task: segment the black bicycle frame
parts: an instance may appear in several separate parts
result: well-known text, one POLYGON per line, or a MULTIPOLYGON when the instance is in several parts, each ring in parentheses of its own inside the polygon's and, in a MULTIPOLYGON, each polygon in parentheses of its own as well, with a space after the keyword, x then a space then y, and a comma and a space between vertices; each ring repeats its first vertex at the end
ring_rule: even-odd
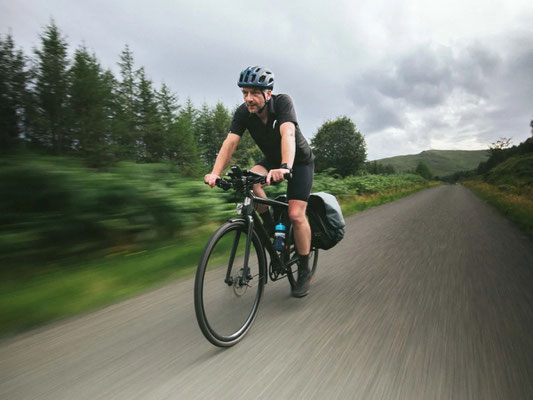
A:
MULTIPOLYGON (((254 208, 255 203, 268 205, 278 207, 289 208, 287 203, 265 198, 258 197, 253 194, 253 190, 247 190, 243 203, 242 212, 247 224, 247 236, 243 272, 241 284, 245 284, 251 279, 248 264, 253 232, 255 226, 264 247, 270 255, 270 259, 274 267, 281 269, 283 263, 270 240, 268 235, 257 213, 254 208)), ((231 272, 237 249, 238 244, 240 237, 240 232, 236 233, 229 262, 225 281, 229 285, 233 284, 231 277, 231 272)), ((291 259, 285 267, 289 267, 297 261, 291 259)), ((264 281, 267 283, 268 279, 264 281)))

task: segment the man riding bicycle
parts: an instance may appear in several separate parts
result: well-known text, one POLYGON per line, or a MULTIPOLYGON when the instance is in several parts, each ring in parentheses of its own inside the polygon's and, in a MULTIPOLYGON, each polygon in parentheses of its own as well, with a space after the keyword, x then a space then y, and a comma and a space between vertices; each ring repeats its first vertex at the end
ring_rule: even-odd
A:
MULTIPOLYGON (((293 226, 296 246, 299 260, 298 265, 298 280, 291 294, 295 297, 302 297, 308 294, 311 277, 309 266, 309 257, 311 242, 311 230, 306 217, 306 208, 312 185, 314 169, 314 156, 310 147, 300 130, 291 98, 286 94, 273 95, 274 75, 269 69, 257 66, 251 66, 242 71, 237 84, 242 90, 244 102, 235 112, 228 135, 222 145, 210 174, 205 175, 204 181, 213 188, 238 145, 240 138, 247 129, 265 157, 250 170, 267 176, 267 184, 284 181, 284 174, 292 173, 292 179, 288 182, 287 191, 289 217, 293 226)), ((267 205, 258 205, 257 209, 267 230, 272 232, 274 228, 273 218, 267 205)), ((257 183, 254 187, 254 194, 259 197, 267 197, 261 185, 257 183)))

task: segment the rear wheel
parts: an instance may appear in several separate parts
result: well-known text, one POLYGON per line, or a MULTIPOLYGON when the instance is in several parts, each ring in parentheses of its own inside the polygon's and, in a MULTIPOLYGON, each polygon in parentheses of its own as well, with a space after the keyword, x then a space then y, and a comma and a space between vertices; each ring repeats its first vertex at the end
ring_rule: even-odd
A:
POLYGON ((246 221, 242 220, 226 222, 215 232, 205 247, 196 273, 194 294, 196 317, 201 330, 206 338, 213 344, 220 347, 229 347, 240 341, 252 325, 256 315, 266 279, 266 273, 264 253, 259 237, 254 231, 252 238, 248 263, 248 274, 244 268, 245 250, 248 233, 246 221))

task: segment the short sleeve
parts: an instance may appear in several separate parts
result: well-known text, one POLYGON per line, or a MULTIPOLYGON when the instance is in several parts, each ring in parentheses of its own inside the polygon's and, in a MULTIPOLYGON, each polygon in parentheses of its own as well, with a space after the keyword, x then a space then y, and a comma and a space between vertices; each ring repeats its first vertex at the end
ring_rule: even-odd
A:
POLYGON ((234 114, 232 122, 230 128, 230 132, 238 135, 242 136, 246 129, 249 116, 248 110, 246 108, 245 104, 238 107, 234 114))
POLYGON ((280 125, 286 122, 292 122, 296 125, 298 125, 296 114, 291 98, 288 95, 282 94, 277 97, 276 102, 275 107, 276 105, 276 115, 279 125, 280 125))

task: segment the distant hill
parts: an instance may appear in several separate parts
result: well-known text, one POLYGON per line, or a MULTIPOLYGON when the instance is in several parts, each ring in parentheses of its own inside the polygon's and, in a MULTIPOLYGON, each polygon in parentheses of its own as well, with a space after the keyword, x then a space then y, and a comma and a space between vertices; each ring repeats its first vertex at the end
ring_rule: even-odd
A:
POLYGON ((415 155, 409 155, 386 158, 374 160, 383 165, 389 164, 393 166, 397 172, 404 172, 415 169, 420 161, 424 162, 429 168, 433 175, 441 177, 450 175, 458 171, 471 170, 476 169, 480 162, 486 161, 489 155, 487 150, 477 150, 473 151, 457 150, 428 150, 415 155))

